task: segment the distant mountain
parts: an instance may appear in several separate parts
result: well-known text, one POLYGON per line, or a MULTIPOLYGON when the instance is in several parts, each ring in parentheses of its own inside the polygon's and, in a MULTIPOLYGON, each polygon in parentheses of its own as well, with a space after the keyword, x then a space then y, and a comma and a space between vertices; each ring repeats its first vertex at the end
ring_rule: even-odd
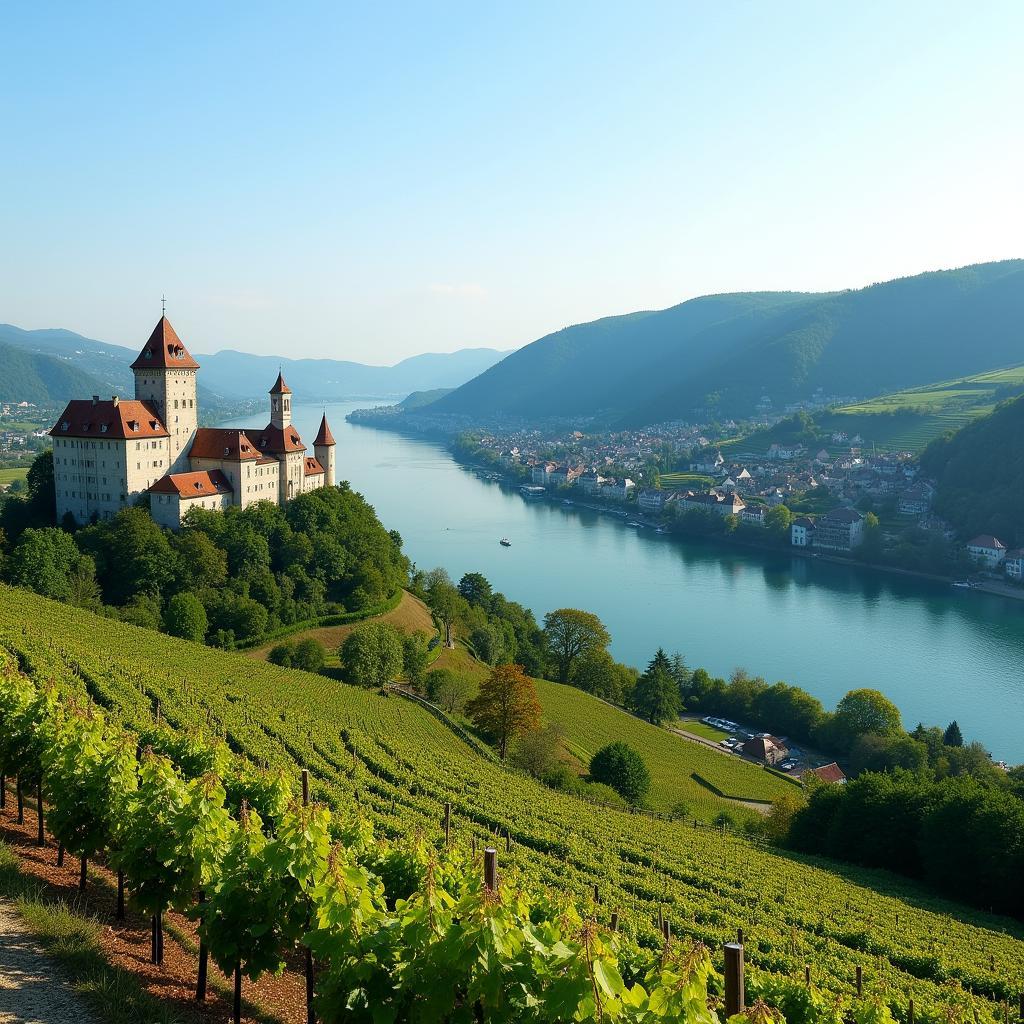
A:
POLYGON ((246 396, 262 393, 274 379, 280 366, 290 387, 302 398, 318 399, 404 396, 414 391, 456 387, 488 369, 504 357, 505 353, 492 349, 479 348, 461 350, 453 353, 425 354, 408 358, 392 366, 373 366, 354 362, 328 359, 291 359, 274 356, 256 356, 226 349, 212 355, 197 355, 206 383, 228 395, 246 396))
MULTIPOLYGON (((208 401, 217 395, 233 400, 263 397, 281 367, 288 382, 300 399, 318 400, 357 397, 401 397, 415 391, 457 387, 494 365, 507 354, 493 349, 477 348, 441 354, 426 354, 410 357, 390 367, 327 359, 294 359, 276 356, 257 356, 230 350, 205 355, 193 353, 201 364, 199 398, 208 401)), ((130 394, 134 386, 130 366, 139 350, 94 340, 64 329, 26 330, 0 323, 0 341, 26 351, 50 355, 99 379, 101 393, 130 394)), ((140 335, 139 349, 146 339, 140 335)))
POLYGON ((74 396, 88 396, 101 390, 97 379, 58 359, 44 354, 27 352, 0 342, 0 401, 26 401, 39 405, 65 401, 74 396))
POLYGON ((1024 396, 1000 404, 994 411, 931 443, 921 455, 922 469, 938 482, 934 508, 958 529, 964 538, 980 534, 992 534, 1009 546, 1024 546, 1024 396))
POLYGON ((423 408, 450 394, 455 389, 449 388, 439 388, 426 391, 417 391, 410 394, 398 404, 398 407, 406 411, 410 411, 423 408))
POLYGON ((433 405, 432 412, 487 417, 497 414, 528 418, 593 417, 608 426, 640 426, 658 421, 748 415, 764 396, 777 408, 819 394, 862 398, 1020 362, 1024 349, 1024 259, 923 274, 853 291, 830 293, 740 293, 700 297, 662 311, 633 313, 566 328, 531 343, 433 405))

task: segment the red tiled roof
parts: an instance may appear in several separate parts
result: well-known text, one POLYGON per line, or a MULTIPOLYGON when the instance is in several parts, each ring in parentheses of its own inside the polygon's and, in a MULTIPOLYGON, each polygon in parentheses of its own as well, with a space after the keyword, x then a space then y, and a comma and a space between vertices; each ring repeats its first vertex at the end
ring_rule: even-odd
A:
POLYGON ((275 454, 307 450, 294 426, 282 428, 269 424, 261 431, 252 430, 246 431, 260 452, 275 454))
POLYGON ((246 432, 238 429, 214 428, 199 428, 196 432, 189 454, 189 458, 202 458, 219 460, 240 461, 256 460, 260 457, 256 445, 246 432))
POLYGON ((323 475, 325 471, 317 459, 313 457, 306 457, 304 460, 304 471, 306 476, 313 475, 323 475))
POLYGON ((198 369, 199 365, 190 355, 165 316, 162 316, 139 355, 131 365, 131 369, 149 368, 198 369))
POLYGON ((314 446, 328 446, 335 445, 336 443, 324 413, 318 433, 314 441, 314 446))
POLYGON ((112 439, 168 437, 168 432, 159 417, 148 403, 138 400, 71 400, 49 433, 53 436, 100 438, 112 439))
POLYGON ((816 776, 820 781, 828 783, 836 783, 846 781, 846 776, 836 762, 833 762, 812 770, 810 774, 816 776))
POLYGON ((282 373, 279 371, 278 377, 274 385, 269 394, 290 394, 291 390, 284 381, 282 373))
POLYGON ((232 487, 224 474, 218 470, 171 474, 166 475, 154 483, 149 490, 153 492, 168 493, 176 493, 182 499, 202 497, 232 492, 232 487))

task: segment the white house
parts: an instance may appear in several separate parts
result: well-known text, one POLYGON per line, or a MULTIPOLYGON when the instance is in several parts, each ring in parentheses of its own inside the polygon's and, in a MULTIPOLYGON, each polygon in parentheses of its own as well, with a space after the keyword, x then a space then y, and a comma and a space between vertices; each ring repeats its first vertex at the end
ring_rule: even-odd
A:
POLYGON ((804 548, 812 546, 814 541, 815 525, 811 518, 804 516, 794 520, 791 525, 791 545, 804 548))
POLYGON ((1008 578, 1019 581, 1024 579, 1024 549, 1016 548, 1007 551, 1005 556, 1004 565, 1004 572, 1008 578))
POLYGON ((655 513, 660 513, 664 508, 667 495, 665 491, 658 489, 642 489, 638 495, 638 505, 645 511, 655 513))
POLYGON ((1006 558, 1007 548, 999 539, 991 535, 978 535, 969 541, 967 545, 967 552, 970 559, 974 562, 987 568, 995 568, 1001 565, 1006 558))

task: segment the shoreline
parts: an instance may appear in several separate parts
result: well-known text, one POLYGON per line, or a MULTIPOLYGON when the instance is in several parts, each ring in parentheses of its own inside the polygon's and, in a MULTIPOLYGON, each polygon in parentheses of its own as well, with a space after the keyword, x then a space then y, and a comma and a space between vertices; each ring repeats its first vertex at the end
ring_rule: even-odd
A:
MULTIPOLYGON (((584 502, 569 498, 571 505, 600 513, 624 511, 642 521, 645 528, 665 527, 664 535, 689 540, 707 541, 726 548, 743 548, 768 554, 784 554, 897 576, 950 586, 955 582, 953 577, 849 558, 838 554, 810 551, 792 546, 780 547, 732 538, 727 540, 715 535, 702 536, 682 534, 670 529, 668 521, 662 520, 653 521, 637 506, 620 507, 595 501, 584 502)), ((387 424, 385 416, 375 421, 358 419, 348 421, 357 425, 390 431, 414 440, 426 440, 442 445, 455 462, 464 468, 489 472, 498 475, 503 486, 518 488, 529 482, 511 477, 501 466, 471 461, 460 454, 453 443, 451 436, 440 432, 420 432, 387 424)), ((1003 581, 985 580, 964 589, 970 592, 983 593, 1016 601, 1024 601, 1024 587, 1016 587, 1003 581)), ((546 492, 530 500, 559 505, 568 499, 546 492)))

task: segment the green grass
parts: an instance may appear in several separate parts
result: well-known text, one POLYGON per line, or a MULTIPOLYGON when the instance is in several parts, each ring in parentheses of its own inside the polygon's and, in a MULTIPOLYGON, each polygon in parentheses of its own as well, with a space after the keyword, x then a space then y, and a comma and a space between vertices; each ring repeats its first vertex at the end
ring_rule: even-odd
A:
POLYGON ((178 1018, 167 1005, 146 992, 136 978, 128 972, 107 962, 100 943, 102 924, 89 914, 87 902, 70 902, 52 895, 46 885, 20 872, 17 856, 6 844, 0 843, 0 895, 12 903, 39 944, 61 969, 72 988, 80 994, 98 1019, 109 1024, 173 1024, 178 1018))
POLYGON ((20 467, 0 468, 0 485, 8 485, 17 480, 26 480, 29 466, 24 467, 20 467))
POLYGON ((729 737, 731 733, 706 724, 698 719, 683 719, 675 723, 675 727, 714 742, 719 742, 729 737))
POLYGON ((595 753, 608 743, 623 739, 641 754, 651 774, 652 784, 649 801, 653 809, 667 813, 680 801, 685 802, 697 816, 710 820, 729 803, 717 798, 692 778, 694 771, 734 800, 769 801, 791 791, 781 781, 757 766, 706 748, 595 699, 574 687, 538 680, 536 684, 545 719, 562 725, 565 731, 567 749, 586 767, 595 753))
POLYGON ((660 481, 663 489, 679 489, 709 486, 715 482, 712 477, 696 473, 684 472, 660 473, 660 481))
MULTIPOLYGON (((501 864, 517 869, 526 880, 586 900, 600 884, 603 907, 652 938, 659 907, 666 907, 675 933, 699 939, 711 948, 720 967, 722 946, 741 926, 748 933, 747 958, 751 966, 788 975, 811 963, 821 986, 848 992, 857 965, 862 965, 868 992, 884 989, 902 1004, 912 995, 920 1005, 941 1005, 947 991, 942 980, 960 976, 980 994, 1024 979, 1024 925, 1006 918, 966 908, 895 876, 762 847, 732 833, 590 805, 511 771, 480 753, 425 709, 396 696, 339 684, 322 676, 278 668, 238 653, 217 651, 109 620, 0 585, 0 645, 18 653, 37 680, 53 679, 104 704, 121 724, 135 729, 151 724, 155 700, 172 727, 214 725, 236 750, 297 778, 300 766, 310 770, 313 798, 339 807, 358 804, 382 835, 438 837, 445 803, 451 802, 457 843, 509 835, 512 849, 500 848, 501 864)), ((793 788, 781 780, 631 718, 577 691, 542 683, 545 714, 565 721, 571 739, 583 757, 614 737, 642 747, 655 777, 657 798, 665 804, 687 785, 689 758, 701 757, 699 771, 724 792, 752 796, 752 784, 793 788)), ((998 1006, 979 994, 988 1021, 998 1006)), ((706 806, 731 806, 705 791, 706 806)))

